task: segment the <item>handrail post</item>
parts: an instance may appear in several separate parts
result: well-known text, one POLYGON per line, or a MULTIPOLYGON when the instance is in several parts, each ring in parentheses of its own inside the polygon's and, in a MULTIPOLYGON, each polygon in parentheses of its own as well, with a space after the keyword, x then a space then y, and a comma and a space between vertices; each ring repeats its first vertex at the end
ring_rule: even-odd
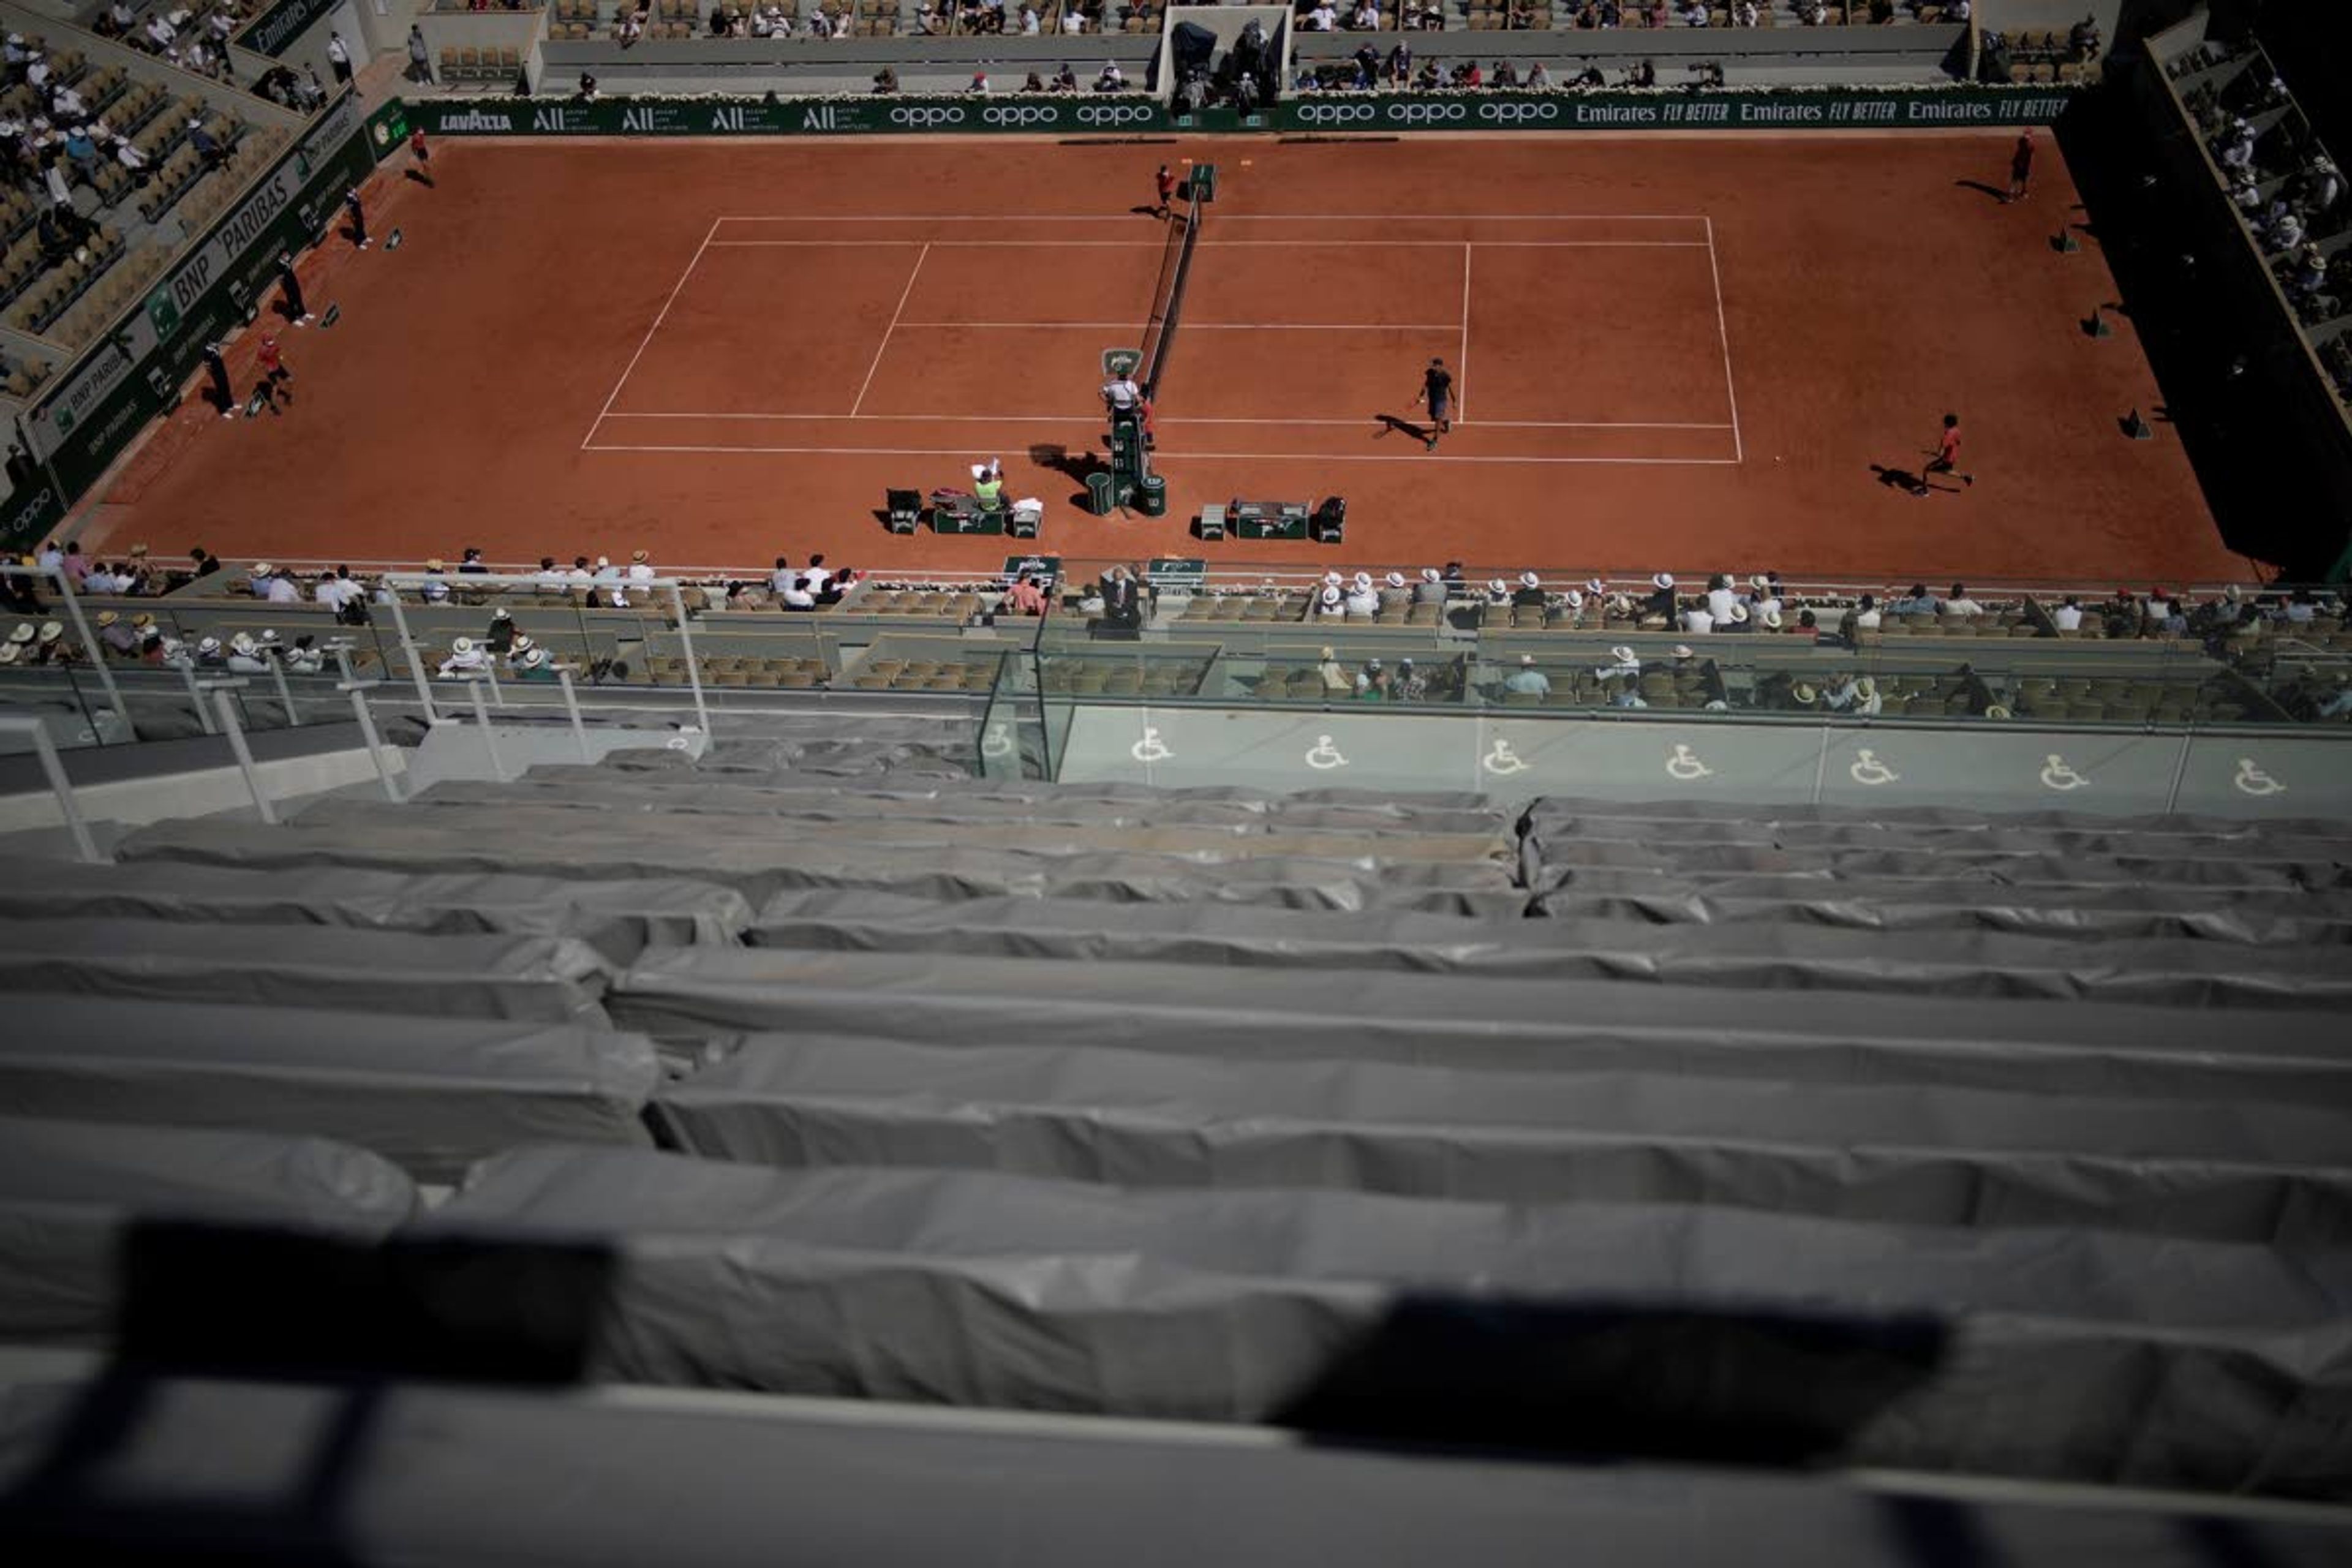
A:
POLYGON ((282 656, 268 658, 268 661, 278 694, 288 728, 299 727, 302 722, 296 711, 289 684, 284 669, 282 656))
POLYGON ((400 644, 409 665, 425 721, 429 725, 440 722, 426 675, 423 669, 418 648, 410 632, 398 585, 390 584, 391 603, 400 644))
POLYGON ((235 715, 230 689, 226 684, 213 687, 210 691, 222 728, 251 795, 258 816, 264 824, 277 826, 278 818, 262 784, 243 731, 235 715))
MULTIPOLYGON (((207 735, 217 735, 219 731, 205 698, 205 688, 198 683, 193 661, 178 666, 203 732, 207 735)), ((193 660, 193 653, 188 658, 193 660)))
MULTIPOLYGON (((121 698, 103 647, 92 636, 69 577, 61 568, 53 574, 79 646, 95 668, 110 706, 119 716, 132 741, 138 739, 136 727, 121 698)), ((93 723, 93 732, 98 732, 100 727, 93 723)), ((100 744, 105 743, 100 733, 100 744)))
POLYGON ((346 679, 337 688, 350 696, 354 714, 365 745, 388 799, 394 804, 402 803, 403 798, 366 699, 366 692, 373 684, 346 679))
POLYGON ((499 782, 506 782, 507 778, 492 731, 480 676, 468 675, 467 683, 492 777, 499 782))
POLYGON ((71 784, 65 772, 55 744, 41 719, 27 715, 0 715, 0 732, 29 734, 43 773, 58 804, 61 817, 81 859, 91 864, 108 864, 110 858, 99 851, 79 808, 71 784))
POLYGON ((583 764, 592 764, 593 760, 569 667, 556 664, 555 668, 568 718, 579 749, 583 764))
POLYGON ((707 737, 711 731, 703 684, 698 660, 694 652, 691 630, 681 588, 674 582, 669 588, 689 680, 693 692, 698 725, 707 737))

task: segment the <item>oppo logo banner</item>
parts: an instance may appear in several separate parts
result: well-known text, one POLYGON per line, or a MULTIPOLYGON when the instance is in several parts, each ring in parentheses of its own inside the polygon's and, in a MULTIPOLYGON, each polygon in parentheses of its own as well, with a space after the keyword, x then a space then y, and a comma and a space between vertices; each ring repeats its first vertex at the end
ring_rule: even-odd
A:
POLYGON ((1468 107, 1459 102, 1433 102, 1390 103, 1384 107, 1383 117, 1391 122, 1403 124, 1432 124, 1464 121, 1469 118, 1468 107))
POLYGON ((888 110, 887 120, 890 124, 913 129, 928 129, 965 123, 967 112, 960 106, 897 106, 888 110))
POLYGON ((1090 104, 1078 105, 1076 114, 1079 122, 1091 125, 1110 126, 1148 123, 1154 118, 1150 108, 1139 104, 1090 104))
MULTIPOLYGON (((982 110, 981 119, 986 124, 1009 127, 1058 124, 1060 118, 1059 106, 1020 104, 1003 106, 991 106, 982 110)), ((961 119, 961 111, 950 110, 956 113, 961 119)))
POLYGON ((1309 102, 1297 105, 1295 111, 1299 121, 1309 124, 1336 125, 1370 122, 1375 117, 1376 111, 1372 104, 1357 102, 1309 102))
POLYGON ((1477 108, 1477 119, 1485 122, 1512 124, 1555 122, 1559 119, 1559 104, 1546 101, 1481 102, 1477 108))

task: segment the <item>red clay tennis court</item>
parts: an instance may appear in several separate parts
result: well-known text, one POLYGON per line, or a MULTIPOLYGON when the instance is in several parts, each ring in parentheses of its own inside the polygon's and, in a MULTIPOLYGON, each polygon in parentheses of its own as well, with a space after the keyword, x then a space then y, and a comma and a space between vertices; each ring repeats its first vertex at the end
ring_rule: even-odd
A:
MULTIPOLYGON (((1002 456, 1012 492, 1048 501, 1045 547, 1075 555, 1181 553, 1200 505, 1234 499, 1349 499, 1349 561, 1430 561, 2021 578, 2232 577, 2247 567, 2221 543, 2178 442, 2125 440, 2117 420, 2160 399, 2126 319, 2103 342, 2079 321, 2116 289, 2094 243, 2064 255, 2049 243, 2077 200, 2055 158, 2030 203, 2003 207, 1964 182, 2000 172, 2005 135, 1677 137, 1470 137, 1356 143, 1222 139, 1171 146, 922 140, 805 144, 450 142, 436 155, 436 189, 384 180, 373 226, 404 228, 403 248, 356 255, 331 240, 313 295, 342 305, 334 331, 283 334, 301 396, 288 418, 229 422, 185 410, 111 488, 109 535, 242 553, 396 559, 476 543, 504 561, 646 548, 666 563, 747 563, 817 550, 867 567, 995 565, 1002 540, 887 535, 877 519, 886 488, 962 484, 970 462, 1002 456), (1169 516, 1094 519, 1077 504, 1086 455, 1101 447, 1098 353, 1144 337, 1171 255, 1169 226, 1142 210, 1157 163, 1191 157, 1218 163, 1157 409, 1169 516), (1916 468, 1946 409, 1963 414, 1974 488, 1922 500, 1878 481, 1873 466, 1916 468), (1434 455, 1382 416, 1411 423, 1421 367, 1435 354, 1456 370, 1461 422, 1434 455)), ((1297 559, 1308 545, 1225 542, 1221 560, 1297 559)))

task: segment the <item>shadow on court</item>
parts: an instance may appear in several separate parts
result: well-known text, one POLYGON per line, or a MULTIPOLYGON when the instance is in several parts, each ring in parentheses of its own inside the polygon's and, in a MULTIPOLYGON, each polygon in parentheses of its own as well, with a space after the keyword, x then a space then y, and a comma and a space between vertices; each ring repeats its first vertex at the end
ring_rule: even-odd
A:
POLYGON ((1960 179, 1953 182, 1955 186, 1979 192, 1999 202, 2007 202, 2007 190, 1980 181, 1970 179, 1960 179))
POLYGON ((1427 442, 1433 433, 1433 427, 1391 414, 1383 413, 1375 416, 1381 427, 1374 434, 1373 439, 1381 439, 1392 433, 1402 434, 1416 441, 1427 442))
POLYGON ((1066 447, 1059 444, 1034 444, 1026 449, 1030 461, 1037 467, 1064 476, 1081 486, 1079 490, 1069 498, 1070 504, 1085 506, 1091 499, 1084 487, 1088 477, 1108 468, 1108 459, 1097 458, 1090 449, 1083 454, 1074 454, 1066 447))

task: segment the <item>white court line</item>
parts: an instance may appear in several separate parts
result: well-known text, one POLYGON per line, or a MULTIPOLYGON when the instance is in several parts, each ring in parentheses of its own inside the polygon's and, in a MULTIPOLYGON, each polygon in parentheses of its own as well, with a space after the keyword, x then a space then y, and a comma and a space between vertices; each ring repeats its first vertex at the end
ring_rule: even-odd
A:
MULTIPOLYGON (((667 419, 771 422, 852 420, 878 423, 1036 423, 1082 426, 1100 423, 1100 413, 1063 415, 860 414, 722 412, 630 412, 612 413, 607 419, 667 419)), ((1340 419, 1322 418, 1160 416, 1159 426, 1212 425, 1290 426, 1373 427, 1381 422, 1370 416, 1340 419)), ((1730 425, 1711 423, 1539 421, 1482 421, 1480 428, 1730 430, 1730 425)))
POLYGON ((851 410, 851 416, 855 417, 887 350, 930 247, 927 243, 919 255, 891 320, 880 342, 851 410))
MULTIPOLYGON (((1293 461, 1321 463, 1373 461, 1425 464, 1582 464, 1648 466, 1733 466, 1738 459, 1593 457, 1489 457, 1433 454, 1327 454, 1161 451, 1156 455, 1164 460, 1221 460, 1293 461)), ((734 447, 691 445, 603 445, 585 449, 601 452, 688 454, 970 457, 966 448, 839 447, 734 447)))
POLYGON ((1462 301, 1460 311, 1460 342, 1454 393, 1456 414, 1461 416, 1454 423, 1466 423, 1466 364, 1469 342, 1469 318, 1471 289, 1472 244, 1465 241, 1463 246, 1464 274, 1462 301))
MULTIPOLYGON (((1216 222, 1277 221, 1433 222, 1465 221, 1554 222, 1566 221, 1706 222, 1706 215, 1517 214, 1231 214, 1219 212, 1216 222)), ((1110 222, 1134 224, 1137 215, 1034 215, 1024 213, 1013 220, 1000 213, 988 215, 899 215, 867 216, 802 215, 725 215, 716 220, 720 223, 867 223, 982 222, 1003 224, 1011 222, 1110 222)))
MULTIPOLYGON (((1164 249, 1162 240, 922 240, 912 237, 901 239, 851 238, 847 239, 715 240, 708 243, 719 247, 801 248, 877 247, 929 245, 950 248, 1112 248, 1164 249)), ((1202 240, 1196 248, 1316 248, 1319 247, 1450 248, 1465 242, 1455 240, 1377 239, 1202 240)), ((1707 241, 1654 240, 1535 241, 1484 240, 1474 243, 1493 248, 1706 248, 1707 241)))
MULTIPOLYGON (((1458 323, 1225 323, 1194 322, 1189 320, 1182 321, 1181 331, 1453 331, 1458 323)), ((901 321, 900 330, 966 328, 998 330, 1034 329, 1055 330, 1135 330, 1134 321, 901 321)))
POLYGON ((1735 381, 1711 221, 1711 216, 1706 221, 1711 279, 1714 284, 1719 336, 1722 344, 1727 381, 1727 389, 1735 443, 1735 463, 1744 459, 1744 449, 1738 427, 1735 381))
POLYGON ((714 220, 704 239, 688 262, 615 384, 598 416, 581 444, 581 450, 588 449, 596 429, 609 415, 623 387, 649 345, 717 232, 718 220, 714 220))

